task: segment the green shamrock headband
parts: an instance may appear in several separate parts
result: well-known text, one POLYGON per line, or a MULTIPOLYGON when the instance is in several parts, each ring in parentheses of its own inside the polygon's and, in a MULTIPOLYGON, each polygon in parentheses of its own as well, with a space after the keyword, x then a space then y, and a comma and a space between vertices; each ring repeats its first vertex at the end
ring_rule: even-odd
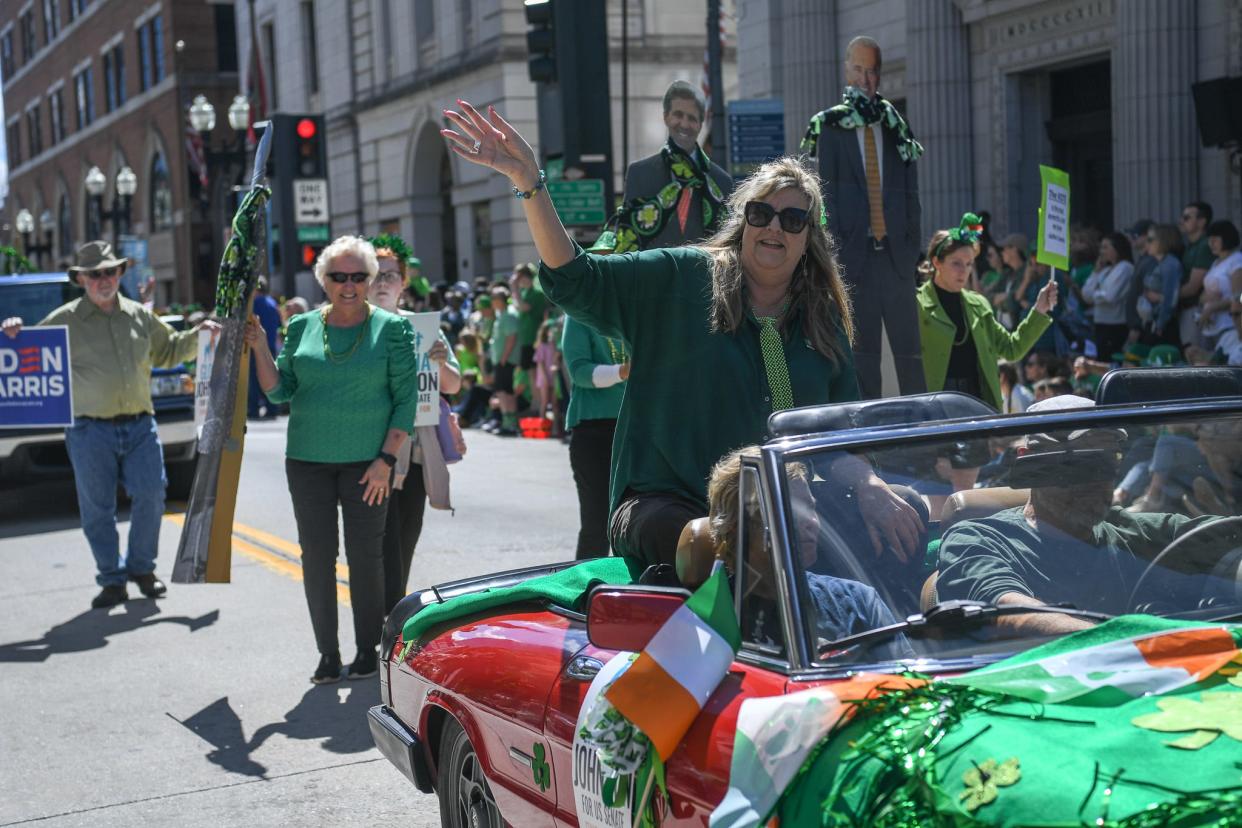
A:
POLYGON ((980 217, 973 213, 968 212, 963 215, 959 226, 948 231, 947 236, 940 241, 933 252, 933 258, 940 259, 946 246, 953 242, 960 242, 973 245, 979 242, 984 228, 980 217))
POLYGON ((404 262, 413 257, 413 249, 400 237, 391 233, 384 233, 367 239, 375 249, 390 249, 400 262, 404 262))

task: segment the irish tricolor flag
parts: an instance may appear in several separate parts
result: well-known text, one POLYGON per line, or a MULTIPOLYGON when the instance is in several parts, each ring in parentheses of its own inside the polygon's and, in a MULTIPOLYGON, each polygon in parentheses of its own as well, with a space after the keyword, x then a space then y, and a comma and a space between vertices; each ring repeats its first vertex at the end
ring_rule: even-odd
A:
POLYGON ((667 621, 633 663, 604 694, 615 709, 648 737, 663 761, 672 754, 711 694, 726 674, 740 645, 740 634, 727 578, 719 562, 711 576, 667 621))

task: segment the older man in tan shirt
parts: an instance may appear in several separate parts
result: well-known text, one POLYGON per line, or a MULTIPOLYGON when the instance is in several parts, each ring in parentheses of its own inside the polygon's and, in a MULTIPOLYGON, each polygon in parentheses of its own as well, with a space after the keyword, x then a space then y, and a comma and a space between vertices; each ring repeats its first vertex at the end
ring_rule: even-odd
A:
MULTIPOLYGON (((96 240, 79 247, 69 272, 85 291, 85 295, 54 310, 38 324, 68 327, 70 345, 74 424, 66 430, 66 445, 73 468, 82 524, 97 565, 97 582, 103 589, 92 601, 93 608, 111 607, 127 600, 126 580, 134 580, 145 597, 163 597, 167 588, 154 572, 166 482, 162 452, 153 415, 150 380, 152 366, 168 367, 195 357, 198 329, 217 325, 209 321, 190 331, 176 332, 145 306, 121 296, 118 287, 128 260, 114 257, 110 244, 96 240), (132 501, 127 555, 122 563, 116 526, 118 482, 123 484, 132 501)), ((15 338, 24 321, 15 316, 0 323, 4 333, 15 338)))

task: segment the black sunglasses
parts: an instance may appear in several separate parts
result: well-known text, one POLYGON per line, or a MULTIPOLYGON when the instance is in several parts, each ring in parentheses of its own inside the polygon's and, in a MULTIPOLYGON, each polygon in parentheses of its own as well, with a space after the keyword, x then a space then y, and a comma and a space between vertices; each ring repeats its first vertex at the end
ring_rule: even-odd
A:
POLYGON ((357 284, 361 284, 367 281, 370 275, 366 272, 330 272, 326 275, 336 284, 343 284, 348 281, 357 284))
POLYGON ((773 217, 778 215, 781 228, 786 232, 793 234, 801 233, 806 227, 808 222, 808 211, 803 209, 787 207, 778 212, 772 205, 761 201, 751 201, 746 203, 744 210, 747 223, 752 226, 761 228, 769 226, 773 217))
POLYGON ((122 272, 120 267, 109 268, 85 271, 85 273, 89 279, 94 280, 113 277, 122 272))

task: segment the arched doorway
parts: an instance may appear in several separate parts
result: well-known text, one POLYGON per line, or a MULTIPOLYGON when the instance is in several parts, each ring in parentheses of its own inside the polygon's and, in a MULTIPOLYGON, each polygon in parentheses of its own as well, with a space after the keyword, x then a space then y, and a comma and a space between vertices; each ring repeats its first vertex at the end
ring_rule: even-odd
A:
POLYGON ((456 281, 458 272, 458 253, 452 197, 453 181, 452 166, 437 124, 429 120, 423 125, 413 146, 413 153, 410 165, 410 209, 413 222, 412 245, 422 264, 422 272, 432 284, 456 281))

